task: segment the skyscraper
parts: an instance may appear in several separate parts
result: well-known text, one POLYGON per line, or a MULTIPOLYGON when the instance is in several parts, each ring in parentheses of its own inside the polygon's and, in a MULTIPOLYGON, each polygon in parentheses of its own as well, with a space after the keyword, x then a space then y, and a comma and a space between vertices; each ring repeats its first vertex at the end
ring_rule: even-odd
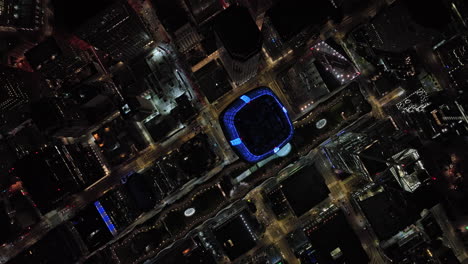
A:
POLYGON ((463 89, 468 86, 467 81, 465 77, 467 72, 466 62, 468 61, 468 53, 466 52, 468 47, 468 36, 464 35, 460 35, 446 41, 443 45, 437 47, 436 52, 441 62, 449 76, 451 83, 455 89, 463 89))
POLYGON ((4 112, 12 109, 28 102, 29 98, 29 92, 31 89, 32 85, 30 82, 32 78, 29 73, 17 69, 5 67, 0 67, 0 111, 4 113, 4 112))
POLYGON ((76 30, 76 34, 81 38, 88 42, 92 45, 110 55, 113 60, 120 61, 127 61, 135 57, 144 51, 144 48, 151 44, 152 40, 146 28, 137 14, 128 3, 122 1, 118 1, 87 21, 76 30))
POLYGON ((313 1, 293 0, 282 0, 276 2, 265 14, 266 17, 264 26, 268 27, 266 34, 269 41, 274 40, 274 46, 283 46, 283 44, 287 44, 284 48, 303 45, 310 38, 319 34, 319 27, 331 19, 333 21, 338 23, 342 18, 341 10, 333 6, 332 1, 326 0, 313 1))
POLYGON ((439 32, 431 28, 424 27, 416 22, 407 7, 403 1, 399 1, 386 9, 373 18, 369 23, 359 27, 350 34, 359 48, 370 49, 369 53, 372 53, 373 49, 391 52, 402 52, 418 44, 426 42, 439 38, 440 36, 439 32))
POLYGON ((262 36, 257 26, 251 16, 247 8, 234 5, 220 13, 215 19, 215 24, 214 28, 218 45, 221 49, 220 56, 224 66, 232 80, 239 85, 245 82, 256 75, 262 44, 262 36))
POLYGON ((198 0, 184 0, 187 7, 190 11, 194 19, 198 24, 202 24, 204 22, 208 20, 218 12, 221 11, 223 7, 226 7, 225 1, 198 0))
POLYGON ((20 32, 36 31, 40 28, 43 23, 43 17, 44 13, 42 7, 43 5, 42 0, 2 0, 0 3, 0 32, 8 32, 8 33, 21 31, 20 32))
POLYGON ((45 40, 26 52, 25 56, 34 70, 43 74, 46 78, 59 79, 63 80, 77 72, 87 64, 90 60, 86 53, 78 48, 73 46, 65 41, 56 37, 50 37, 45 40))
POLYGON ((282 73, 278 76, 279 82, 282 86, 283 91, 289 94, 289 102, 295 112, 299 113, 303 111, 309 110, 312 105, 322 97, 329 94, 329 90, 316 65, 317 65, 316 59, 309 57, 303 59, 282 73))
POLYGON ((22 181, 27 191, 31 194, 32 198, 43 214, 53 209, 59 201, 69 193, 73 193, 81 189, 83 183, 81 177, 80 172, 65 151, 65 147, 61 146, 51 146, 37 151, 24 157, 15 163, 15 173, 22 181))

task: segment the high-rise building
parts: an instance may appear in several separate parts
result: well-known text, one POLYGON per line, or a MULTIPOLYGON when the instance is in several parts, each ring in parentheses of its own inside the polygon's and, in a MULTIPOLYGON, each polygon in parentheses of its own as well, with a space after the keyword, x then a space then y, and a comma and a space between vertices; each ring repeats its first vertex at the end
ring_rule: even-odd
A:
MULTIPOLYGON (((439 262, 436 252, 432 253, 432 247, 427 238, 422 230, 415 226, 411 225, 381 244, 384 253, 392 262, 399 263, 406 261, 417 263, 460 263, 458 262, 439 262)), ((445 259, 443 258, 439 260, 445 259)))
POLYGON ((173 33, 183 26, 189 22, 189 13, 185 10, 183 1, 178 1, 156 0, 151 0, 154 7, 159 20, 164 27, 169 33, 173 33))
POLYGON ((275 29, 269 16, 265 16, 264 21, 262 27, 262 33, 264 40, 264 47, 268 54, 268 55, 273 61, 279 58, 283 53, 285 45, 278 31, 275 29))
POLYGON ((0 67, 0 111, 4 113, 4 112, 15 108, 28 102, 30 97, 33 82, 33 78, 30 73, 24 72, 20 70, 12 68, 4 67, 0 67))
POLYGON ((110 55, 111 58, 117 61, 128 61, 142 53, 153 41, 145 26, 137 14, 128 3, 121 1, 116 2, 92 18, 87 21, 76 30, 77 35, 92 45, 110 55))
POLYGON ((362 211, 377 238, 382 241, 387 240, 414 222, 418 216, 417 212, 413 212, 404 204, 407 204, 405 200, 402 200, 398 192, 392 192, 388 191, 382 186, 373 184, 369 184, 352 195, 353 199, 352 200, 353 204, 362 211))
POLYGON ((219 60, 213 60, 204 66, 194 73, 195 80, 203 93, 210 103, 214 102, 229 92, 232 88, 227 73, 219 60))
POLYGON ((421 70, 418 75, 419 83, 420 81, 421 85, 425 91, 429 94, 431 94, 442 91, 443 89, 439 82, 434 75, 423 70, 421 70))
POLYGON ((76 230, 79 236, 86 246, 89 253, 99 248, 112 239, 113 237, 112 233, 109 231, 104 220, 101 216, 99 209, 93 204, 90 204, 82 210, 70 221, 72 225, 72 230, 76 230))
POLYGON ((184 0, 186 5, 190 11, 192 16, 197 23, 200 24, 208 20, 227 6, 225 1, 198 0, 184 0))
POLYGON ((427 138, 435 138, 440 132, 441 127, 437 124, 437 120, 430 117, 429 113, 436 105, 432 106, 432 100, 423 88, 419 88, 415 92, 409 93, 393 104, 386 105, 386 110, 400 129, 408 131, 416 131, 420 137, 427 138))
POLYGON ((459 135, 466 135, 468 132, 468 119, 466 115, 466 104, 462 104, 463 100, 457 100, 452 103, 434 103, 432 108, 430 109, 430 113, 427 113, 431 120, 435 121, 436 126, 435 127, 437 132, 439 132, 438 135, 449 133, 459 135))
POLYGON ((29 120, 16 127, 7 133, 6 140, 11 149, 14 153, 15 157, 21 158, 33 152, 45 144, 46 140, 43 134, 39 130, 35 124, 29 120))
POLYGON ((294 111, 299 113, 310 109, 310 108, 317 100, 326 95, 329 94, 329 90, 316 66, 316 60, 311 56, 300 61, 283 73, 279 74, 279 83, 281 83, 283 91, 287 94, 290 105, 294 107, 294 111))
POLYGON ((332 207, 319 215, 304 225, 303 229, 310 241, 315 252, 313 255, 318 260, 317 263, 324 263, 328 264, 335 263, 368 263, 369 258, 363 248, 358 237, 355 232, 351 227, 342 211, 333 205, 332 207))
POLYGON ((234 5, 226 9, 215 18, 215 26, 216 40, 219 48, 221 48, 220 56, 223 64, 230 77, 236 84, 240 85, 256 75, 262 46, 262 36, 257 26, 251 16, 247 8, 234 5))
POLYGON ((155 261, 158 263, 165 264, 178 263, 183 264, 198 263, 213 264, 217 263, 215 260, 211 251, 203 246, 203 244, 198 236, 195 236, 182 240, 173 247, 168 249, 157 257, 155 261))
POLYGON ((77 143, 63 146, 64 152, 68 153, 67 155, 70 160, 74 165, 80 172, 81 176, 80 175, 81 180, 85 185, 89 185, 95 182, 104 176, 106 172, 106 169, 99 156, 93 150, 89 145, 85 144, 81 144, 77 143))
POLYGON ((306 44, 309 39, 313 37, 317 37, 320 32, 320 27, 329 20, 331 20, 336 23, 340 22, 342 18, 342 14, 340 9, 333 6, 332 1, 326 0, 313 1, 291 0, 281 0, 276 2, 265 14, 265 24, 261 27, 267 30, 263 32, 267 36, 265 42, 269 42, 266 46, 268 52, 273 51, 270 56, 275 57, 278 50, 285 49, 289 47, 296 48, 306 44))
POLYGON ((135 201, 131 198, 130 194, 127 189, 124 185, 119 185, 107 193, 97 201, 95 202, 95 206, 105 222, 110 232, 114 234, 117 232, 122 230, 133 222, 138 216, 141 212, 137 207, 135 201), (105 217, 106 214, 109 217, 105 217))
POLYGON ((369 180, 373 180, 376 176, 387 168, 386 162, 394 153, 399 152, 392 148, 398 148, 396 144, 387 143, 384 139, 390 139, 395 132, 395 128, 389 120, 385 120, 378 122, 374 119, 365 118, 360 120, 351 126, 336 135, 322 144, 322 150, 325 156, 331 164, 332 168, 338 170, 350 173, 355 173, 361 175, 369 180), (391 148, 388 146, 394 146, 391 148))
POLYGON ((2 0, 0 3, 0 32, 6 33, 19 32, 25 32, 38 31, 44 23, 44 13, 43 6, 44 4, 42 0, 2 0))
MULTIPOLYGON (((46 97, 32 103, 31 105, 32 113, 31 112, 32 119, 39 129, 40 131, 53 134, 68 127, 68 131, 73 133, 73 135, 79 135, 88 125, 83 113, 73 100, 56 97, 46 97)), ((61 135, 70 136, 70 134, 58 133, 61 135)))
POLYGON ((293 213, 295 216, 300 217, 325 200, 328 196, 330 192, 325 183, 322 176, 313 165, 309 164, 297 169, 295 173, 287 178, 281 181, 278 185, 268 192, 268 199, 270 200, 270 204, 273 211, 278 217, 282 217, 287 212, 283 213, 283 208, 293 213))
POLYGON ((45 78, 58 79, 63 80, 70 76, 79 72, 90 60, 88 55, 82 50, 73 46, 66 41, 56 37, 50 37, 45 40, 26 52, 25 56, 34 70, 40 72, 45 78))
POLYGON ((376 55, 378 56, 379 60, 378 64, 382 66, 383 70, 389 73, 394 75, 397 79, 401 80, 405 80, 415 77, 416 73, 414 62, 414 56, 411 51, 394 52, 376 51, 376 55))
POLYGON ((432 28, 425 27, 415 22, 414 18, 408 8, 404 1, 398 1, 384 10, 376 16, 368 23, 357 28, 350 34, 353 39, 359 48, 366 49, 368 53, 372 53, 372 49, 381 50, 391 52, 401 52, 407 50, 415 45, 434 40, 441 39, 442 35, 437 31, 432 28))
POLYGON ((239 4, 248 8, 252 16, 252 17, 256 18, 266 11, 267 11, 267 9, 271 7, 274 1, 275 0, 235 0, 230 3, 239 3, 239 4))
POLYGON ((68 225, 64 224, 57 227, 45 235, 42 239, 19 255, 12 259, 9 263, 15 264, 30 263, 48 263, 52 264, 69 263, 75 263, 79 261, 83 253, 83 249, 80 242, 68 225))
POLYGON ((421 186, 423 181, 427 181, 429 177, 428 173, 425 168, 423 163, 420 158, 420 155, 416 149, 406 149, 396 154, 392 157, 398 165, 392 166, 390 170, 395 178, 399 184, 405 191, 409 192, 413 192, 421 186))
POLYGON ((253 215, 246 209, 241 210, 237 209, 237 212, 233 212, 231 215, 225 215, 225 218, 220 220, 214 225, 210 231, 212 232, 218 245, 226 256, 232 261, 237 259, 244 254, 256 246, 258 239, 259 241, 258 234, 260 233, 261 227, 255 216, 253 215))
POLYGON ((135 153, 146 148, 148 143, 143 136, 140 130, 136 127, 134 123, 123 119, 121 116, 105 123, 95 131, 91 131, 95 142, 99 147, 110 166, 118 165, 132 157, 134 157, 135 153))
POLYGON ((178 29, 173 33, 175 42, 180 52, 184 53, 185 52, 189 51, 191 49, 201 41, 201 37, 199 33, 197 31, 196 27, 190 23, 187 23, 178 29))
POLYGON ((452 86, 457 89, 462 90, 468 86, 468 81, 462 76, 466 76, 468 69, 466 65, 468 62, 468 35, 460 35, 450 39, 438 47, 437 46, 436 52, 441 62, 449 76, 452 86))
MULTIPOLYGON (((67 195, 81 190, 92 183, 103 174, 97 175, 90 174, 90 163, 93 158, 79 155, 88 155, 83 151, 77 152, 73 146, 57 145, 52 145, 25 156, 14 164, 16 169, 13 171, 22 181, 26 189, 31 195, 37 206, 43 213, 51 210, 61 199, 67 195)), ((92 169, 93 173, 97 173, 100 171, 97 167, 92 169)))

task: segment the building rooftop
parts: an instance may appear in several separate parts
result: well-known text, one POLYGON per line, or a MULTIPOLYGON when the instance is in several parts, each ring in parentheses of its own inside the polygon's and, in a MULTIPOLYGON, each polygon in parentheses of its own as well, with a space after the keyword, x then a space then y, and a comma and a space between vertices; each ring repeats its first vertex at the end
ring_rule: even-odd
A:
POLYGON ((187 6, 190 10, 197 23, 202 23, 209 19, 212 16, 217 12, 222 10, 222 6, 221 1, 203 0, 185 0, 185 2, 187 6))
POLYGON ((301 216, 315 206, 328 197, 330 192, 319 172, 311 165, 310 165, 301 169, 296 173, 285 180, 281 182, 282 190, 289 204, 297 216, 301 216))
POLYGON ((18 107, 19 106, 24 105, 29 101, 33 94, 37 89, 37 79, 35 75, 31 73, 22 71, 14 68, 6 67, 0 67, 0 109, 3 114, 10 110, 18 107))
POLYGON ((90 0, 70 0, 66 1, 58 0, 52 0, 51 3, 54 9, 54 17, 57 25, 65 30, 71 31, 75 30, 89 19, 97 15, 108 7, 117 0, 102 0, 98 1, 90 0))
POLYGON ((35 69, 40 69, 37 67, 49 61, 54 60, 58 56, 62 54, 62 51, 55 38, 53 37, 48 37, 47 39, 40 43, 36 46, 26 52, 25 55, 27 59, 31 66, 35 69))
POLYGON ((275 153, 291 140, 293 133, 293 128, 286 109, 272 91, 266 87, 260 87, 249 92, 237 99, 226 109, 222 115, 221 120, 226 137, 235 150, 241 157, 250 162, 257 162, 275 153))
POLYGON ((274 27, 277 31, 282 39, 285 41, 291 40, 296 35, 308 27, 314 25, 319 25, 326 22, 329 17, 333 17, 338 18, 339 11, 333 7, 331 1, 325 0, 316 1, 300 0, 281 0, 275 4, 272 8, 268 10, 266 15, 270 18, 274 27))
POLYGON ((234 58, 238 60, 244 61, 260 51, 262 46, 262 36, 258 28, 250 14, 247 8, 234 5, 221 12, 215 19, 214 24, 214 29, 223 45, 229 54, 234 58))
POLYGON ((407 221, 402 221, 404 213, 391 199, 386 192, 380 192, 358 203, 370 223, 377 237, 381 240, 387 239, 391 237, 397 233, 407 225, 407 221))
POLYGON ((196 72, 195 71, 195 76, 200 87, 200 88, 210 103, 214 102, 232 89, 232 87, 229 82, 229 78, 225 70, 221 64, 215 61, 211 61, 206 65, 196 72))
POLYGON ((379 142, 374 142, 359 153, 360 158, 364 166, 369 174, 372 178, 379 175, 379 174, 387 169, 387 164, 383 162, 389 158, 384 155, 384 149, 383 145, 379 142), (376 159, 383 160, 378 162, 376 159))
POLYGON ((216 262, 210 251, 206 250, 200 243, 193 238, 181 241, 167 252, 156 259, 156 263, 165 264, 171 264, 175 263, 180 264, 192 264, 196 263, 207 264, 215 264, 216 262))
POLYGON ((39 241, 8 262, 14 264, 33 263, 74 263, 78 261, 82 255, 78 241, 71 230, 65 225, 60 225, 49 232, 39 241))
POLYGON ((358 237, 349 224, 344 214, 340 209, 333 212, 326 212, 327 215, 322 218, 322 220, 312 225, 306 226, 305 229, 306 233, 315 249, 317 249, 316 256, 319 263, 368 263, 369 258, 363 248, 358 237))
POLYGON ((156 8, 155 9, 158 16, 165 28, 169 31, 173 33, 184 25, 189 22, 188 17, 188 13, 186 13, 179 1, 167 0, 152 0, 153 4, 156 8))
POLYGON ((250 232, 249 228, 241 214, 231 219, 216 229, 214 232, 215 237, 222 247, 226 254, 231 261, 236 259, 250 250, 255 247, 256 243, 250 232))

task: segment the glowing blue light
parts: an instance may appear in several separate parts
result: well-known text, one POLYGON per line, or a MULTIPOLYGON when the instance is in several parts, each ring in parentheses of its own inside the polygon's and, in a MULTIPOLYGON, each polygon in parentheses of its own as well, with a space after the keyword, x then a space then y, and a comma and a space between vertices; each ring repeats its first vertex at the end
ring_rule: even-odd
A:
POLYGON ((330 143, 332 139, 330 138, 326 140, 326 141, 321 144, 321 146, 324 146, 330 143))
POLYGON ((327 151, 325 150, 323 150, 323 152, 325 155, 330 164, 331 164, 332 168, 335 168, 335 166, 330 158, 330 156, 329 156, 327 151))
POLYGON ((287 113, 286 109, 274 93, 268 87, 260 87, 249 92, 239 98, 241 100, 235 100, 225 111, 221 119, 226 138, 241 157, 245 159, 246 161, 254 163, 264 159, 275 153, 275 148, 260 155, 254 155, 241 140, 235 124, 235 116, 246 104, 262 96, 269 96, 273 98, 282 110, 288 123, 289 129, 289 134, 280 144, 276 146, 279 150, 291 140, 294 130, 290 119, 287 113))
POLYGON ((276 153, 281 149, 279 147, 275 147, 273 151, 275 153, 276 153))
POLYGON ((282 109, 284 113, 287 113, 287 110, 283 105, 282 109))
POLYGON ((113 236, 117 235, 117 231, 111 220, 107 214, 99 201, 96 201, 94 204, 96 208, 100 214, 107 227, 113 236))
POLYGON ((239 145, 243 142, 242 141, 240 138, 236 138, 236 139, 230 141, 231 145, 234 146, 239 145))
POLYGON ((97 207, 98 212, 101 214, 105 213, 104 209, 101 207, 97 207))
POLYGON ((246 103, 249 103, 251 100, 251 98, 245 95, 243 95, 239 98, 242 100, 246 103))

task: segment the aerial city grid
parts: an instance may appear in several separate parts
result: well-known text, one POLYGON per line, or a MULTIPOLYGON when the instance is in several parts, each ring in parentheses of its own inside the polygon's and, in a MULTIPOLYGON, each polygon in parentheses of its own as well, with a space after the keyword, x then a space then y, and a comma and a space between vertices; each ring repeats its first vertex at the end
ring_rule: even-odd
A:
POLYGON ((0 0, 0 264, 367 264, 468 264, 468 2, 464 0, 0 0))

